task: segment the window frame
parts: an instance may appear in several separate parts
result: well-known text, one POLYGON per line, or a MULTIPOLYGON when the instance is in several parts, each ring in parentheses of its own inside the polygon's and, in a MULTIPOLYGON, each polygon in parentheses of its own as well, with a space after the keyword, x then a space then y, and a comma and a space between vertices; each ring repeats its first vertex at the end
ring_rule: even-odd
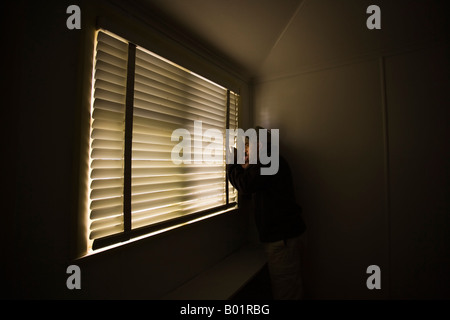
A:
MULTIPOLYGON (((137 45, 130 40, 125 40, 128 44, 127 74, 126 85, 125 114, 124 150, 123 199, 123 231, 121 232, 87 241, 92 243, 87 250, 96 251, 142 237, 149 236, 176 228, 183 225, 228 212, 238 208, 238 198, 236 194, 236 201, 231 202, 229 198, 229 183, 226 174, 226 164, 224 168, 225 172, 225 185, 226 203, 220 206, 170 219, 136 228, 132 228, 132 146, 133 142, 132 138, 133 124, 134 94, 135 71, 136 61, 135 63, 137 45)), ((230 129, 230 114, 231 106, 230 102, 232 91, 226 88, 227 95, 226 110, 226 129, 230 129)), ((92 72, 91 105, 90 119, 91 123, 89 127, 92 131, 92 116, 94 85, 94 75, 96 70, 94 53, 92 72)), ((95 29, 96 35, 101 31, 108 33, 121 38, 121 36, 102 28, 95 29)), ((240 94, 233 93, 238 97, 238 102, 235 102, 235 110, 236 118, 238 117, 238 107, 240 104, 240 94)), ((87 197, 89 203, 91 187, 87 187, 87 197)), ((97 48, 97 35, 94 38, 94 52, 97 48)), ((90 208, 87 209, 88 221, 92 221, 89 217, 90 208)), ((88 236, 90 229, 89 224, 86 227, 88 236)), ((89 162, 88 169, 91 173, 91 164, 89 162)), ((92 150, 89 143, 89 155, 92 150)), ((238 122, 237 118, 235 121, 237 127, 238 122)), ((138 46, 145 49, 145 47, 138 46)), ((213 81, 203 78, 209 81, 213 81)))

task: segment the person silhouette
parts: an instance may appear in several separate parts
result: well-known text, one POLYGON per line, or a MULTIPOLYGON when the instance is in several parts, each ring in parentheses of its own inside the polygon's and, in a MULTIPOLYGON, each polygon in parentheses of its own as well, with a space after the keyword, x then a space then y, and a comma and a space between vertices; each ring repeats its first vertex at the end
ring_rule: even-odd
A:
POLYGON ((268 155, 271 151, 271 135, 268 131, 265 146, 261 141, 259 132, 262 127, 257 127, 257 148, 250 146, 247 139, 245 146, 245 163, 239 164, 235 161, 227 165, 227 175, 230 182, 238 191, 244 194, 252 194, 254 202, 255 222, 259 237, 266 253, 271 281, 272 294, 274 299, 281 300, 295 300, 303 298, 303 284, 301 268, 301 260, 302 234, 306 231, 306 226, 302 216, 302 208, 296 203, 291 171, 287 161, 280 155, 278 172, 272 175, 261 174, 261 168, 268 166, 261 163, 259 156, 263 150, 268 155), (258 152, 257 163, 248 163, 252 152, 258 152))

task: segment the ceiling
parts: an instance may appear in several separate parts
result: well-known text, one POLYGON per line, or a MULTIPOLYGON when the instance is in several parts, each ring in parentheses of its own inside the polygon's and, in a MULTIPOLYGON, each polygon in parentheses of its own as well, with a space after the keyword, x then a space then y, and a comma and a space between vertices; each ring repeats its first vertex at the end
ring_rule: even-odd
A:
POLYGON ((212 47, 241 68, 244 74, 253 75, 260 69, 262 65, 302 2, 302 0, 144 0, 150 5, 158 9, 160 14, 175 22, 186 32, 212 47))
POLYGON ((381 52, 387 48, 397 48, 442 34, 448 24, 443 5, 444 1, 415 0, 246 0, 140 0, 162 19, 171 24, 176 24, 177 28, 218 53, 239 68, 243 74, 249 78, 287 74, 313 66, 363 57, 374 52, 381 52), (366 26, 366 21, 369 16, 366 12, 368 6, 375 3, 381 8, 381 30, 369 30, 366 26))

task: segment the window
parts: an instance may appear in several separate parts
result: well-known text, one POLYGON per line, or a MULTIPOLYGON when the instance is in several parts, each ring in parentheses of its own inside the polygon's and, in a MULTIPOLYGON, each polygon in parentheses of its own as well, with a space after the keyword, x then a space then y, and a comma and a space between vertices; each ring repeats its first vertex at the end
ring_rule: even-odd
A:
MULTIPOLYGON (((99 30, 96 36, 94 63, 91 114, 89 213, 89 244, 93 250, 185 223, 189 221, 228 210, 236 206, 237 193, 226 180, 225 147, 226 128, 237 129, 239 95, 107 31, 99 30), (172 132, 181 128, 193 133, 199 129, 197 124, 201 124, 201 130, 215 129, 222 133, 221 150, 221 161, 212 163, 194 161, 178 164, 173 161, 171 155, 179 141, 172 138, 172 132)), ((195 146, 205 147, 208 143, 193 134, 192 141, 195 146)), ((199 150, 192 147, 193 158, 199 150)))

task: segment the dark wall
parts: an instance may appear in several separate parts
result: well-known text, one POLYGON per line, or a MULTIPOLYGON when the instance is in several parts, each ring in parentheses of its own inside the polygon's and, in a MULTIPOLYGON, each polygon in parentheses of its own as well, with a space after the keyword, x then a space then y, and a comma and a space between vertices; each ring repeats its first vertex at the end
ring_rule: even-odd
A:
POLYGON ((272 51, 255 82, 255 124, 280 129, 281 145, 293 169, 298 198, 303 206, 308 226, 305 265, 305 281, 309 297, 313 299, 393 299, 450 298, 450 277, 446 271, 450 269, 450 238, 449 169, 450 157, 448 145, 449 129, 450 55, 445 13, 442 1, 324 1, 306 1, 272 51), (367 30, 365 9, 372 3, 381 7, 381 30, 367 30), (381 270, 381 290, 368 290, 366 268, 377 264, 381 270))
POLYGON ((75 171, 77 159, 74 149, 79 115, 77 104, 81 101, 77 96, 79 86, 77 82, 79 76, 77 56, 80 43, 80 33, 71 31, 66 28, 66 2, 49 2, 39 3, 27 1, 19 1, 4 5, 8 7, 1 13, 9 23, 8 28, 2 28, 2 32, 11 37, 11 59, 7 63, 9 91, 12 96, 7 108, 13 111, 11 137, 14 150, 11 158, 15 171, 14 196, 8 200, 13 202, 13 211, 9 212, 6 244, 8 253, 2 257, 3 265, 7 271, 1 274, 11 286, 2 287, 5 296, 31 297, 52 296, 60 295, 62 286, 57 286, 64 278, 65 269, 70 259, 70 228, 72 216, 76 207, 75 196, 77 189, 75 171))
MULTIPOLYGON (((393 5, 382 6, 384 38, 353 26, 365 22, 365 15, 355 18, 339 6, 340 14, 332 14, 333 10, 316 10, 327 14, 328 20, 310 14, 295 20, 272 53, 263 71, 265 78, 255 81, 255 114, 243 114, 245 128, 253 115, 256 123, 281 130, 282 145, 293 168, 298 197, 304 208, 308 224, 306 272, 307 293, 310 298, 449 298, 449 172, 448 133, 449 51, 448 40, 443 39, 442 18, 446 13, 437 6, 423 10, 420 1, 412 1, 407 11, 400 5, 396 10, 403 15, 392 14, 393 5), (367 267, 370 263, 380 265, 382 272, 382 291, 369 291, 365 285, 367 267), (344 25, 343 31, 356 30, 356 34, 336 33, 344 25), (308 28, 303 23, 314 23, 315 28, 308 28), (313 43, 302 42, 303 37, 313 43)), ((4 196, 1 273, 2 298, 157 298, 224 258, 247 240, 248 216, 236 213, 221 216, 103 253, 75 261, 79 248, 80 185, 84 176, 82 160, 86 123, 86 95, 89 91, 92 31, 99 13, 113 20, 130 22, 129 14, 112 5, 93 6, 70 1, 11 1, 1 4, 2 38, 7 48, 3 71, 5 89, 3 110, 6 190, 4 196), (82 290, 72 292, 66 288, 66 267, 71 264, 80 265, 82 274, 82 290), (80 4, 82 11, 82 30, 68 30, 66 8, 72 4, 80 4)), ((143 26, 129 26, 142 35, 149 31, 143 26)), ((315 2, 324 6, 326 2, 309 1, 303 10, 309 10, 315 2)), ((169 47, 165 39, 157 43, 169 47)))
MULTIPOLYGON (((15 1, 2 5, 2 31, 9 48, 5 71, 8 100, 4 107, 8 113, 8 153, 6 170, 13 182, 8 189, 2 246, 2 298, 58 298, 114 298, 118 299, 137 298, 151 299, 160 297, 226 257, 246 242, 248 216, 236 211, 209 219, 115 249, 78 259, 85 254, 80 237, 84 236, 80 219, 84 214, 83 207, 86 148, 89 131, 89 104, 94 30, 100 15, 142 38, 161 39, 156 44, 164 51, 177 46, 165 37, 143 23, 137 24, 124 9, 105 1, 85 1, 81 2, 63 1, 15 1), (66 27, 67 7, 77 3, 81 8, 82 30, 70 30, 66 27), (81 266, 81 290, 70 290, 66 287, 67 267, 72 264, 81 266)), ((179 60, 188 59, 191 67, 210 72, 213 76, 233 79, 223 69, 207 64, 191 52, 191 56, 178 54, 179 60)), ((245 93, 247 84, 240 82, 245 93)))
POLYGON ((437 299, 450 298, 450 222, 450 191, 449 178, 450 151, 448 144, 450 133, 449 121, 450 117, 449 105, 450 97, 450 48, 446 46, 430 46, 426 48, 401 55, 392 56, 386 59, 386 76, 387 94, 386 98, 388 109, 390 213, 391 272, 392 296, 403 298, 432 298, 437 299))

